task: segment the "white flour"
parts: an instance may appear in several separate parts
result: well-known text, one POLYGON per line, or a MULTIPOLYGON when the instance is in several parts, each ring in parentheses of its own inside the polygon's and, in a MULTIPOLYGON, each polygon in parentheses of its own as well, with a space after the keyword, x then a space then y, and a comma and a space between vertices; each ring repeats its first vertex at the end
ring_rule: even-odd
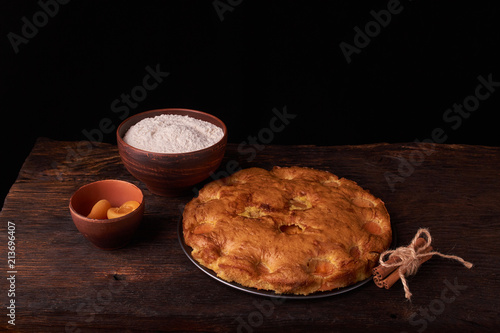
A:
POLYGON ((199 150, 210 146, 216 143, 222 138, 224 134, 221 128, 210 123, 187 116, 165 114, 144 119, 130 127, 123 138, 126 143, 137 148, 151 152, 166 153, 184 153, 199 150))

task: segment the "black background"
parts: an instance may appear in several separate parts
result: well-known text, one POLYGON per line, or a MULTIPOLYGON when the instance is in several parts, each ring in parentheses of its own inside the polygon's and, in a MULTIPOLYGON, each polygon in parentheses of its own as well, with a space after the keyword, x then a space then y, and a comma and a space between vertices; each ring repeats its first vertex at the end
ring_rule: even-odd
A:
MULTIPOLYGON (((431 138, 433 129, 442 128, 446 136, 445 142, 500 146, 495 115, 498 111, 500 91, 495 92, 455 129, 443 119, 444 112, 475 92, 479 75, 500 83, 499 58, 500 12, 494 1, 487 2, 400 0, 401 13, 392 15, 390 22, 347 62, 340 47, 341 41, 354 45, 355 27, 362 29, 374 18, 370 12, 386 9, 389 1, 254 1, 222 0, 218 2, 231 7, 220 16, 212 1, 72 1, 59 7, 27 42, 19 45, 16 54, 9 38, 9 32, 22 37, 23 17, 33 23, 34 16, 43 19, 41 4, 35 1, 3 1, 0 9, 1 43, 0 101, 2 112, 2 200, 38 136, 61 140, 85 140, 84 130, 98 129, 102 118, 109 118, 115 127, 122 121, 111 107, 112 102, 142 83, 147 66, 171 73, 132 110, 130 114, 158 108, 177 107, 197 109, 217 115, 229 128, 229 142, 240 143, 269 125, 273 108, 297 115, 283 131, 274 135, 272 144, 346 145, 385 142, 409 142, 431 138)), ((114 132, 103 135, 103 141, 115 143, 114 132)), ((48 4, 55 0, 41 0, 48 4)))

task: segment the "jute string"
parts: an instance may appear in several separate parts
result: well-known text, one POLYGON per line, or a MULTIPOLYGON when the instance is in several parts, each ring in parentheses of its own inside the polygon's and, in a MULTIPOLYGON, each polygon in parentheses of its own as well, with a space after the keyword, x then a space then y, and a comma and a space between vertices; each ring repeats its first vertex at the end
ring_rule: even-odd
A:
POLYGON ((419 259, 422 257, 432 255, 437 255, 446 258, 456 260, 463 264, 467 268, 472 268, 473 264, 464 260, 460 257, 453 255, 446 255, 436 251, 432 251, 425 253, 425 251, 431 244, 432 238, 427 228, 420 228, 409 246, 405 247, 400 247, 394 250, 387 250, 380 255, 379 264, 385 267, 398 267, 399 276, 404 287, 405 292, 405 296, 407 299, 411 299, 412 294, 409 289, 406 277, 416 274, 420 266, 419 259), (416 240, 420 237, 426 239, 426 243, 422 247, 415 249, 416 240), (390 264, 386 262, 393 256, 398 257, 401 261, 390 264), (425 238, 421 236, 425 234, 425 238))

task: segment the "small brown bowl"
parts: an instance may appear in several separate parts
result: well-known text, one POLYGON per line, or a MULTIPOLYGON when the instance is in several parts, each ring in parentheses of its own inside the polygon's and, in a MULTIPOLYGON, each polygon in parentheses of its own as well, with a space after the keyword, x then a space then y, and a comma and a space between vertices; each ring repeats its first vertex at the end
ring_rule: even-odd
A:
POLYGON ((121 123, 117 130, 117 144, 121 158, 127 170, 135 177, 144 183, 151 192, 158 195, 174 197, 188 194, 193 186, 208 178, 210 174, 219 167, 225 152, 227 141, 227 129, 224 123, 216 117, 204 112, 186 109, 158 109, 137 114, 128 118, 121 123), (221 140, 212 146, 196 151, 184 153, 160 153, 147 151, 136 148, 124 142, 123 137, 130 127, 143 119, 157 116, 162 114, 168 114, 185 115, 211 123, 221 128, 225 134, 221 140))
POLYGON ((70 212, 75 225, 80 232, 90 241, 96 246, 102 249, 109 250, 120 248, 128 244, 138 227, 143 216, 144 210, 144 197, 142 191, 136 186, 125 181, 111 179, 98 181, 85 185, 80 188, 72 195, 69 205, 70 212), (139 207, 129 214, 117 218, 109 219, 92 219, 86 217, 90 212, 94 204, 101 199, 106 199, 110 202, 112 207, 118 207, 127 201, 135 200, 140 203, 139 207))

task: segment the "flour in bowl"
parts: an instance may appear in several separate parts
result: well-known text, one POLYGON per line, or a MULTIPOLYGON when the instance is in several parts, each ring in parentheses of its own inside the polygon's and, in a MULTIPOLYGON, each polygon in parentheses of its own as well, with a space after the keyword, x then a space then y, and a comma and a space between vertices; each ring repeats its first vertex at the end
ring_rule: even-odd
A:
POLYGON ((224 135, 223 130, 219 127, 208 122, 187 116, 167 114, 157 116, 143 119, 134 125, 130 127, 123 138, 126 143, 132 146, 143 150, 160 153, 184 153, 203 149, 213 145, 222 139, 224 135))

